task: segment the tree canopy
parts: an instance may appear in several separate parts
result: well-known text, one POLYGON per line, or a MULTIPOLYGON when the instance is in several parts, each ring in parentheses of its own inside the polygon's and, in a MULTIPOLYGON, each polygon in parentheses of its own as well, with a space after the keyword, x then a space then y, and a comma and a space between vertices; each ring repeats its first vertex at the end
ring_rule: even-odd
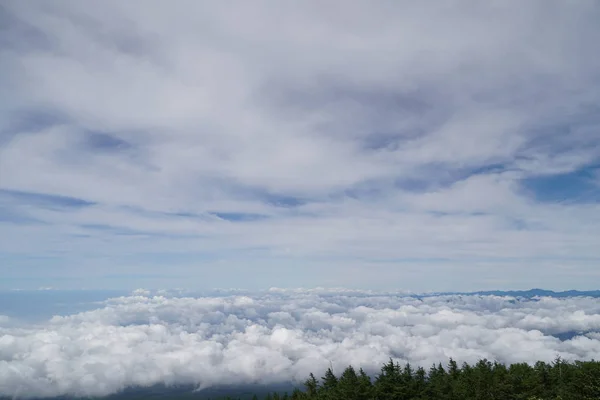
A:
MULTIPOLYGON (((304 390, 297 389, 289 396, 290 400, 430 400, 559 400, 583 400, 600 399, 600 361, 585 361, 567 362, 558 357, 553 363, 547 363, 540 361, 532 365, 521 363, 507 365, 483 359, 472 365, 464 363, 461 367, 451 358, 445 368, 442 364, 432 365, 428 371, 420 367, 415 369, 409 364, 401 365, 391 360, 383 365, 379 373, 372 379, 361 368, 357 374, 354 366, 349 366, 337 377, 330 368, 325 371, 321 380, 317 380, 314 374, 310 374, 304 385, 304 390)), ((277 399, 288 398, 278 394, 271 394, 266 399, 277 399)))

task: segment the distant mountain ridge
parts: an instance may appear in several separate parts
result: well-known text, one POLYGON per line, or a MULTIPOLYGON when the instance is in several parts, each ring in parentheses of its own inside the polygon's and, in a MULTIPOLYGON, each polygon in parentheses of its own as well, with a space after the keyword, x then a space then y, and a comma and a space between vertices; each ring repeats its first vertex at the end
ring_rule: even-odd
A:
POLYGON ((534 288, 535 289, 509 291, 497 290, 470 292, 452 292, 444 293, 442 294, 475 295, 487 295, 506 296, 530 298, 535 297, 553 297, 557 298, 576 297, 591 297, 600 298, 600 290, 586 291, 571 290, 556 292, 556 291, 534 288))

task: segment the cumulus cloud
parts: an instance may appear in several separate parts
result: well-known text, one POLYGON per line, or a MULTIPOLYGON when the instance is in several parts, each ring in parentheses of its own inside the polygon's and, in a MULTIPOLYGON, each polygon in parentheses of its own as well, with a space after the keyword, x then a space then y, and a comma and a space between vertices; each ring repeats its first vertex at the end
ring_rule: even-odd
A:
POLYGON ((0 326, 0 396, 106 395, 130 386, 148 386, 156 384, 192 384, 202 388, 220 384, 252 383, 299 382, 310 372, 319 373, 331 364, 340 369, 349 364, 360 366, 373 374, 389 357, 427 367, 452 357, 458 361, 474 362, 482 357, 507 363, 520 362, 551 361, 557 356, 570 360, 598 359, 600 355, 600 306, 596 298, 522 298, 491 296, 436 296, 412 297, 401 294, 355 293, 347 291, 321 293, 293 291, 271 291, 245 295, 233 294, 214 297, 179 297, 167 294, 142 294, 108 299, 101 308, 73 315, 56 316, 41 325, 13 328, 0 326), (556 335, 570 332, 579 333, 568 340, 560 340, 556 335))

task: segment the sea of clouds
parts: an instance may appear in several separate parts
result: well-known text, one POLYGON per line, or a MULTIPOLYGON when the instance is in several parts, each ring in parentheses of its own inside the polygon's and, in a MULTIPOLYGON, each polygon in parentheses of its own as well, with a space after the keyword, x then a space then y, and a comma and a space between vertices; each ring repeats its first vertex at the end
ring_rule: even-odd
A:
POLYGON ((551 361, 558 356, 568 360, 600 359, 600 300, 589 297, 554 298, 548 297, 527 299, 507 296, 447 295, 412 296, 399 293, 381 293, 340 290, 271 290, 258 293, 224 293, 202 297, 170 292, 137 291, 128 296, 112 298, 98 304, 96 309, 70 315, 57 315, 42 323, 22 324, 12 317, 0 316, 0 395, 9 396, 106 395, 133 386, 192 384, 202 388, 225 384, 300 382, 311 372, 318 374, 331 365, 338 371, 348 364, 359 366, 374 374, 390 356, 400 362, 406 361, 427 367, 433 363, 446 362, 451 357, 461 362, 473 362, 482 358, 508 363, 520 362, 551 361), (560 340, 560 334, 568 334, 569 340, 560 340))

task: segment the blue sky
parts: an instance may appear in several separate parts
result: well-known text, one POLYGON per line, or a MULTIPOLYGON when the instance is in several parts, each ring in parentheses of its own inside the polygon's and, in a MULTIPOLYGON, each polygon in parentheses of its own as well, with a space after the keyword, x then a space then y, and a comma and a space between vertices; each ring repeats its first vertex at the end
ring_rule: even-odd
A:
POLYGON ((267 0, 238 4, 234 10, 224 5, 182 1, 176 8, 162 2, 105 2, 94 4, 7 1, 0 10, 0 92, 0 128, 0 289, 51 287, 66 289, 97 289, 242 287, 246 288, 336 286, 379 289, 468 290, 503 288, 593 289, 600 278, 600 56, 598 52, 600 7, 593 2, 457 3, 446 5, 405 2, 304 2, 291 5, 267 0))

